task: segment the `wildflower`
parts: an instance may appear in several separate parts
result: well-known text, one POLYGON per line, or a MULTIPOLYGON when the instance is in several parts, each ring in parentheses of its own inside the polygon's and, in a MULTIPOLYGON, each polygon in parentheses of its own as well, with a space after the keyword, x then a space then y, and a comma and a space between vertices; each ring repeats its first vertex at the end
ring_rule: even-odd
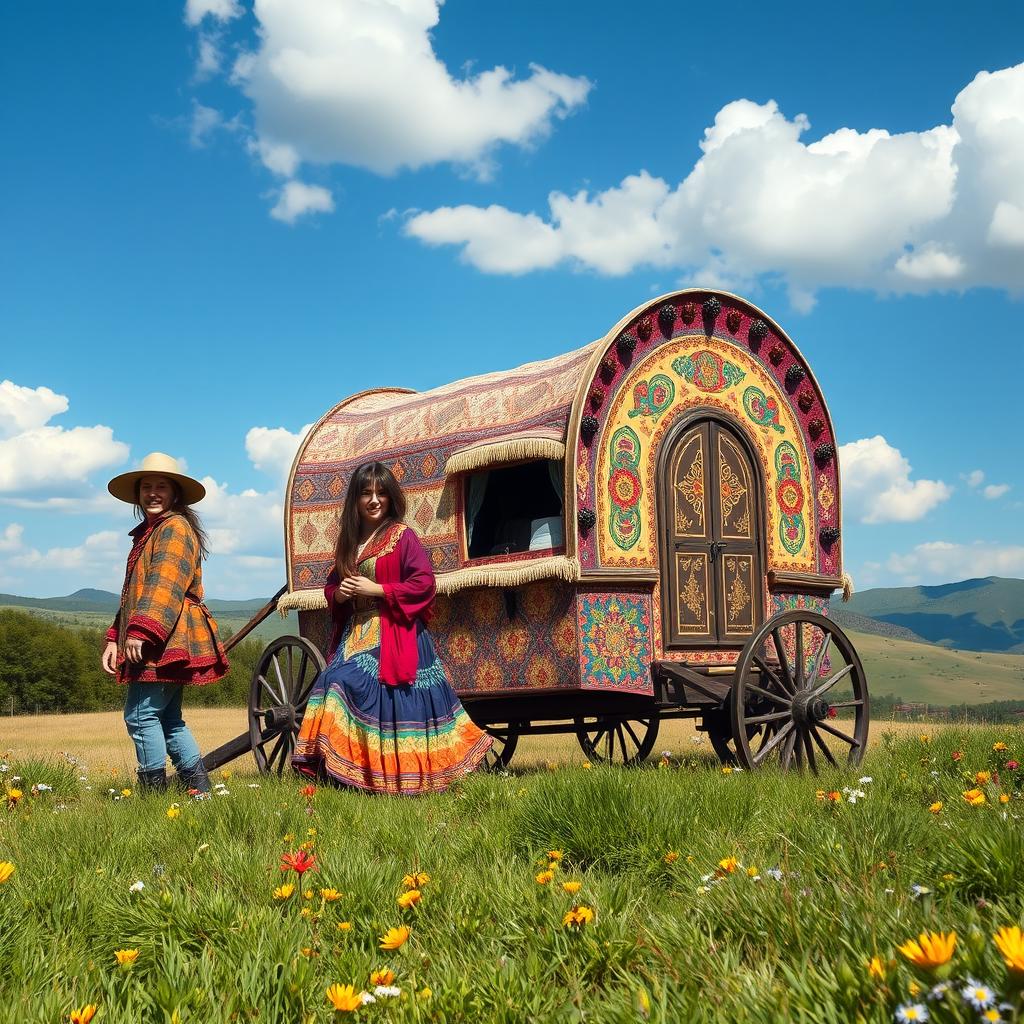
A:
POLYGON ((140 880, 138 880, 129 887, 129 893, 139 893, 143 891, 145 887, 143 882, 140 880))
POLYGON ((52 792, 52 786, 45 783, 38 783, 33 785, 32 792, 35 794, 46 792, 52 792))
POLYGON ((873 777, 869 776, 863 776, 858 779, 858 783, 863 785, 864 784, 871 784, 873 781, 873 777))
POLYGON ((941 1000, 949 990, 951 986, 949 982, 941 982, 931 987, 927 997, 930 1000, 941 1000))
POLYGON ((380 948, 386 950, 397 950, 409 939, 411 932, 410 928, 406 926, 402 926, 389 929, 385 934, 380 937, 380 948))
POLYGON ((140 950, 136 948, 132 949, 125 949, 115 950, 114 955, 119 965, 123 967, 129 967, 133 966, 139 956, 140 950))
POLYGON ((535 877, 535 881, 540 885, 547 885, 554 879, 554 871, 549 869, 539 872, 535 877))
POLYGON ((777 881, 781 881, 783 877, 783 873, 781 869, 777 868, 768 869, 767 874, 773 879, 777 881))
POLYGON ((986 1009, 994 1004, 996 1000, 996 995, 992 989, 972 977, 968 977, 966 986, 961 991, 961 995, 964 1001, 968 1003, 976 1010, 986 1009))
POLYGON ((667 864, 671 864, 678 860, 680 854, 676 851, 668 851, 664 856, 663 860, 667 864))
POLYGON ((1001 1004, 998 1008, 993 1006, 986 1009, 981 1012, 979 1018, 981 1021, 990 1022, 990 1024, 999 1024, 1006 1019, 1002 1016, 1001 1009, 1013 1009, 1009 1004, 1001 1004))
POLYGON ((930 805, 928 809, 931 814, 938 815, 942 811, 943 807, 943 802, 939 801, 935 801, 930 805))
POLYGON ((409 909, 419 903, 422 897, 420 890, 416 889, 412 889, 404 892, 398 896, 397 901, 399 906, 403 909, 409 909))
POLYGON ((1005 804, 1009 802, 1010 798, 1009 794, 1005 793, 1001 793, 999 796, 999 801, 1001 804, 1005 804))
POLYGON ((176 803, 171 805, 166 812, 166 817, 172 820, 177 819, 181 813, 179 805, 176 803))
POLYGON ((549 860, 555 862, 560 862, 563 858, 563 852, 560 850, 549 850, 547 855, 549 860))
POLYGON ((316 786, 312 784, 308 784, 300 789, 300 795, 308 799, 314 797, 316 790, 316 786))
POLYGON ((958 762, 962 760, 964 755, 962 751, 958 750, 951 753, 951 758, 954 762, 958 762))
POLYGON ((912 998, 916 998, 921 993, 922 989, 920 985, 915 981, 911 980, 908 985, 908 992, 912 998))
POLYGON ((918 897, 931 894, 932 890, 925 886, 916 883, 910 886, 910 892, 912 896, 918 897))
POLYGON ((972 806, 976 807, 984 805, 987 801, 984 792, 980 789, 974 788, 962 793, 962 798, 972 806))
POLYGON ((917 940, 908 940, 897 949, 916 966, 928 970, 933 970, 948 963, 952 957, 956 946, 956 932, 952 931, 947 934, 933 932, 920 934, 917 940))
POLYGON ((574 894, 580 891, 581 887, 581 883, 577 881, 566 881, 562 883, 562 890, 570 894, 574 894))
POLYGON ((290 898, 293 894, 295 890, 294 884, 290 883, 286 883, 274 889, 273 894, 273 898, 278 901, 282 901, 290 898))
POLYGON ((1024 975, 1024 936, 1020 927, 1015 925, 1011 927, 1005 926, 1000 928, 994 936, 994 941, 1004 959, 1007 969, 1014 973, 1024 975))
POLYGON ((746 873, 749 878, 755 879, 760 877, 759 870, 756 866, 751 866, 746 869, 746 873))
POLYGON ((988 784, 991 780, 991 773, 987 771, 979 771, 975 773, 975 782, 979 786, 988 784))
POLYGON ((71 1010, 69 1017, 71 1024, 89 1024, 97 1010, 96 1004, 89 1004, 80 1008, 71 1010))
POLYGON ((424 988, 420 990, 417 994, 418 998, 425 1001, 430 999, 432 996, 432 990, 428 987, 425 986, 424 988))
POLYGON ((300 876, 308 870, 315 870, 317 866, 315 856, 303 850, 300 850, 295 853, 287 853, 281 856, 281 870, 293 870, 300 876))
POLYGON ((820 801, 824 801, 827 792, 822 789, 818 789, 816 792, 816 799, 820 801))
POLYGON ((395 998, 401 996, 401 990, 399 986, 383 985, 379 985, 374 988, 374 995, 377 997, 386 997, 395 998))
POLYGON ((740 865, 735 857, 727 857, 719 861, 718 868, 719 873, 724 874, 731 874, 735 872, 740 865))
POLYGON ((1006 743, 1001 741, 999 741, 993 744, 992 749, 995 752, 1004 752, 1009 749, 1006 743))
POLYGON ((928 744, 931 740, 931 735, 922 733, 919 737, 920 742, 923 744, 928 744))
POLYGON ((360 1008, 363 1004, 361 993, 357 993, 353 985, 342 985, 334 983, 326 991, 326 997, 337 1012, 352 1012, 360 1008))
POLYGON ((349 931, 352 927, 351 922, 347 921, 343 921, 337 923, 337 930, 342 931, 349 931))
POLYGON ((0 884, 5 884, 17 869, 13 863, 4 861, 6 862, 0 862, 0 884))
POLYGON ((589 760, 585 760, 582 764, 582 768, 587 770, 592 769, 592 764, 589 760))
POLYGON ((582 905, 573 908, 563 916, 563 927, 575 927, 579 928, 593 921, 595 916, 594 912, 591 908, 582 905))
POLYGON ((889 965, 879 956, 875 955, 870 960, 868 964, 868 973, 870 977, 876 979, 880 982, 884 982, 886 977, 887 970, 889 965))
POLYGON ((1007 770, 1013 771, 1017 770, 1020 766, 1018 761, 1014 760, 1007 761, 1005 766, 1007 770))
POLYGON ((320 888, 320 895, 325 903, 331 903, 337 901, 343 894, 334 888, 320 888))
POLYGON ((384 968, 373 971, 370 976, 370 983, 375 986, 390 986, 395 980, 396 976, 394 972, 388 968, 384 968))
POLYGON ((310 889, 306 889, 302 894, 304 899, 309 900, 313 900, 314 892, 310 889))
POLYGON ((734 770, 732 766, 727 764, 721 768, 721 773, 725 775, 731 774, 734 770))
POLYGON ((943 881, 949 883, 955 881, 957 876, 954 873, 948 872, 941 876, 943 881))
POLYGON ((300 912, 300 916, 307 919, 314 918, 313 910, 307 906, 303 906, 300 912))
POLYGON ((312 958, 314 956, 319 955, 316 950, 311 947, 302 947, 300 951, 302 955, 308 958, 312 958))
POLYGON ((918 1003, 914 1004, 905 1004, 897 1008, 895 1015, 895 1019, 901 1024, 917 1024, 917 1022, 925 1022, 929 1020, 929 1011, 923 1004, 918 1003))
POLYGON ((425 872, 414 872, 403 877, 402 884, 406 889, 421 889, 431 881, 431 877, 425 872))
POLYGON ((20 789, 12 787, 7 787, 6 794, 7 803, 9 808, 14 808, 23 797, 23 793, 20 789))
POLYGON ((842 794, 838 791, 830 791, 828 794, 828 801, 834 803, 839 803, 842 799, 842 794))

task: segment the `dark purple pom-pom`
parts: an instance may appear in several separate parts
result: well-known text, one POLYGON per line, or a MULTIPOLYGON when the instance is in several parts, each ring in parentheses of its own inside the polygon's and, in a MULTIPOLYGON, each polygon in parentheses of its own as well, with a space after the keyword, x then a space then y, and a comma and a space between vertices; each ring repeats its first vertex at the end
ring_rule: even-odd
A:
POLYGON ((726 320, 726 324, 729 331, 734 335, 736 334, 740 327, 742 320, 741 314, 736 310, 731 310, 727 313, 726 320))
POLYGON ((581 507, 578 511, 578 523, 581 530, 587 533, 596 523, 596 515, 593 510, 587 507, 581 507))
POLYGON ((618 368, 618 362, 610 355, 603 358, 600 368, 600 374, 605 383, 610 383, 614 376, 618 368))
POLYGON ((821 541, 826 547, 830 547, 839 539, 841 531, 837 526, 826 526, 821 529, 820 534, 821 541))
POLYGON ((625 333, 617 339, 617 347, 620 358, 628 358, 636 349, 638 342, 636 337, 630 333, 625 333))
POLYGON ((803 381, 806 375, 804 368, 795 364, 786 369, 785 382, 788 389, 793 390, 803 381))
POLYGON ((823 420, 819 418, 816 418, 811 420, 807 427, 812 440, 817 440, 818 438, 823 432, 825 428, 825 424, 823 420))
POLYGON ((752 342, 759 343, 768 335, 768 327, 763 319, 759 318, 752 321, 748 331, 748 337, 752 342))
POLYGON ((589 398, 592 406, 595 410, 599 408, 605 399, 606 393, 604 389, 600 385, 594 384, 591 388, 589 394, 589 398))
POLYGON ((646 315, 639 320, 636 326, 636 332, 640 339, 645 342, 649 340, 653 331, 653 325, 651 315, 646 315))
POLYGON ((685 302, 682 306, 680 312, 680 317, 684 324, 689 325, 694 321, 697 313, 697 305, 693 302, 685 302))
POLYGON ((589 445, 599 429, 599 420, 595 417, 591 415, 584 415, 581 420, 580 430, 585 444, 589 445))
POLYGON ((820 464, 828 464, 835 456, 835 448, 833 444, 829 442, 823 442, 816 447, 814 453, 816 461, 820 464))
POLYGON ((807 413, 811 408, 814 401, 814 397, 811 391, 805 388, 800 393, 797 400, 798 405, 802 412, 807 413))
POLYGON ((675 305, 668 303, 661 306, 658 312, 658 324, 661 332, 665 338, 670 338, 675 324, 677 313, 675 305))
POLYGON ((713 323, 716 321, 722 307, 719 299, 713 295, 703 301, 702 307, 705 318, 713 323))
POLYGON ((769 352, 769 358, 773 365, 778 366, 783 360, 785 356, 785 349, 780 345, 776 343, 769 352))

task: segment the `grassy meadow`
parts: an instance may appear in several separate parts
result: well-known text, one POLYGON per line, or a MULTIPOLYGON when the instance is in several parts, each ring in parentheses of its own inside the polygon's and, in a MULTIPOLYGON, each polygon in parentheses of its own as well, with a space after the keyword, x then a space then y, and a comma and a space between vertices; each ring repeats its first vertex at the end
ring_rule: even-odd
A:
POLYGON ((0 892, 0 1021, 58 1022, 95 1005, 97 1022, 164 1022, 491 1021, 864 1021, 1013 1019, 1024 974, 1024 948, 998 949, 992 937, 1024 916, 1023 776, 1014 761, 1024 750, 1021 728, 896 730, 876 722, 874 745, 860 767, 820 775, 726 772, 692 741, 658 743, 673 753, 638 770, 588 767, 573 754, 548 764, 553 746, 528 754, 509 775, 473 774, 448 794, 413 800, 371 797, 247 774, 247 765, 217 775, 220 793, 200 802, 175 793, 142 797, 116 767, 20 753, 4 762, 0 788, 21 791, 0 814, 0 892), (916 965, 898 947, 929 931, 956 934, 955 943, 916 965))

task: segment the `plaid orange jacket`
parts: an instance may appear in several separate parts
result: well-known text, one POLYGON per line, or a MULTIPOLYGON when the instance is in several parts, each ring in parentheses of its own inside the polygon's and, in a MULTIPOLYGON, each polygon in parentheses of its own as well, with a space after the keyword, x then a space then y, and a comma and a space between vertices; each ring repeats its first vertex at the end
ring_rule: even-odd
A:
POLYGON ((143 523, 130 532, 135 542, 129 555, 119 612, 106 637, 118 644, 117 677, 119 682, 165 682, 206 685, 220 678, 228 671, 227 657, 218 638, 216 623, 203 602, 201 560, 198 539, 184 516, 172 513, 152 523, 143 523), (129 636, 143 639, 144 662, 132 665, 124 656, 125 643, 129 636))

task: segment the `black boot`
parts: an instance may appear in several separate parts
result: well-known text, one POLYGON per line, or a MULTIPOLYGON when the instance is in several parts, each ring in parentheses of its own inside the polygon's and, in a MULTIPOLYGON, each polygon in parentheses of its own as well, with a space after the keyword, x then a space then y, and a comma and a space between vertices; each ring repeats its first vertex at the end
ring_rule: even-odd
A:
POLYGON ((160 768, 152 770, 138 770, 137 773, 138 782, 140 791, 144 792, 161 792, 166 790, 168 783, 165 766, 160 768))
POLYGON ((180 785, 188 791, 195 791, 199 794, 209 794, 211 790, 211 783, 203 761, 201 757, 194 765, 179 770, 177 778, 180 785))

